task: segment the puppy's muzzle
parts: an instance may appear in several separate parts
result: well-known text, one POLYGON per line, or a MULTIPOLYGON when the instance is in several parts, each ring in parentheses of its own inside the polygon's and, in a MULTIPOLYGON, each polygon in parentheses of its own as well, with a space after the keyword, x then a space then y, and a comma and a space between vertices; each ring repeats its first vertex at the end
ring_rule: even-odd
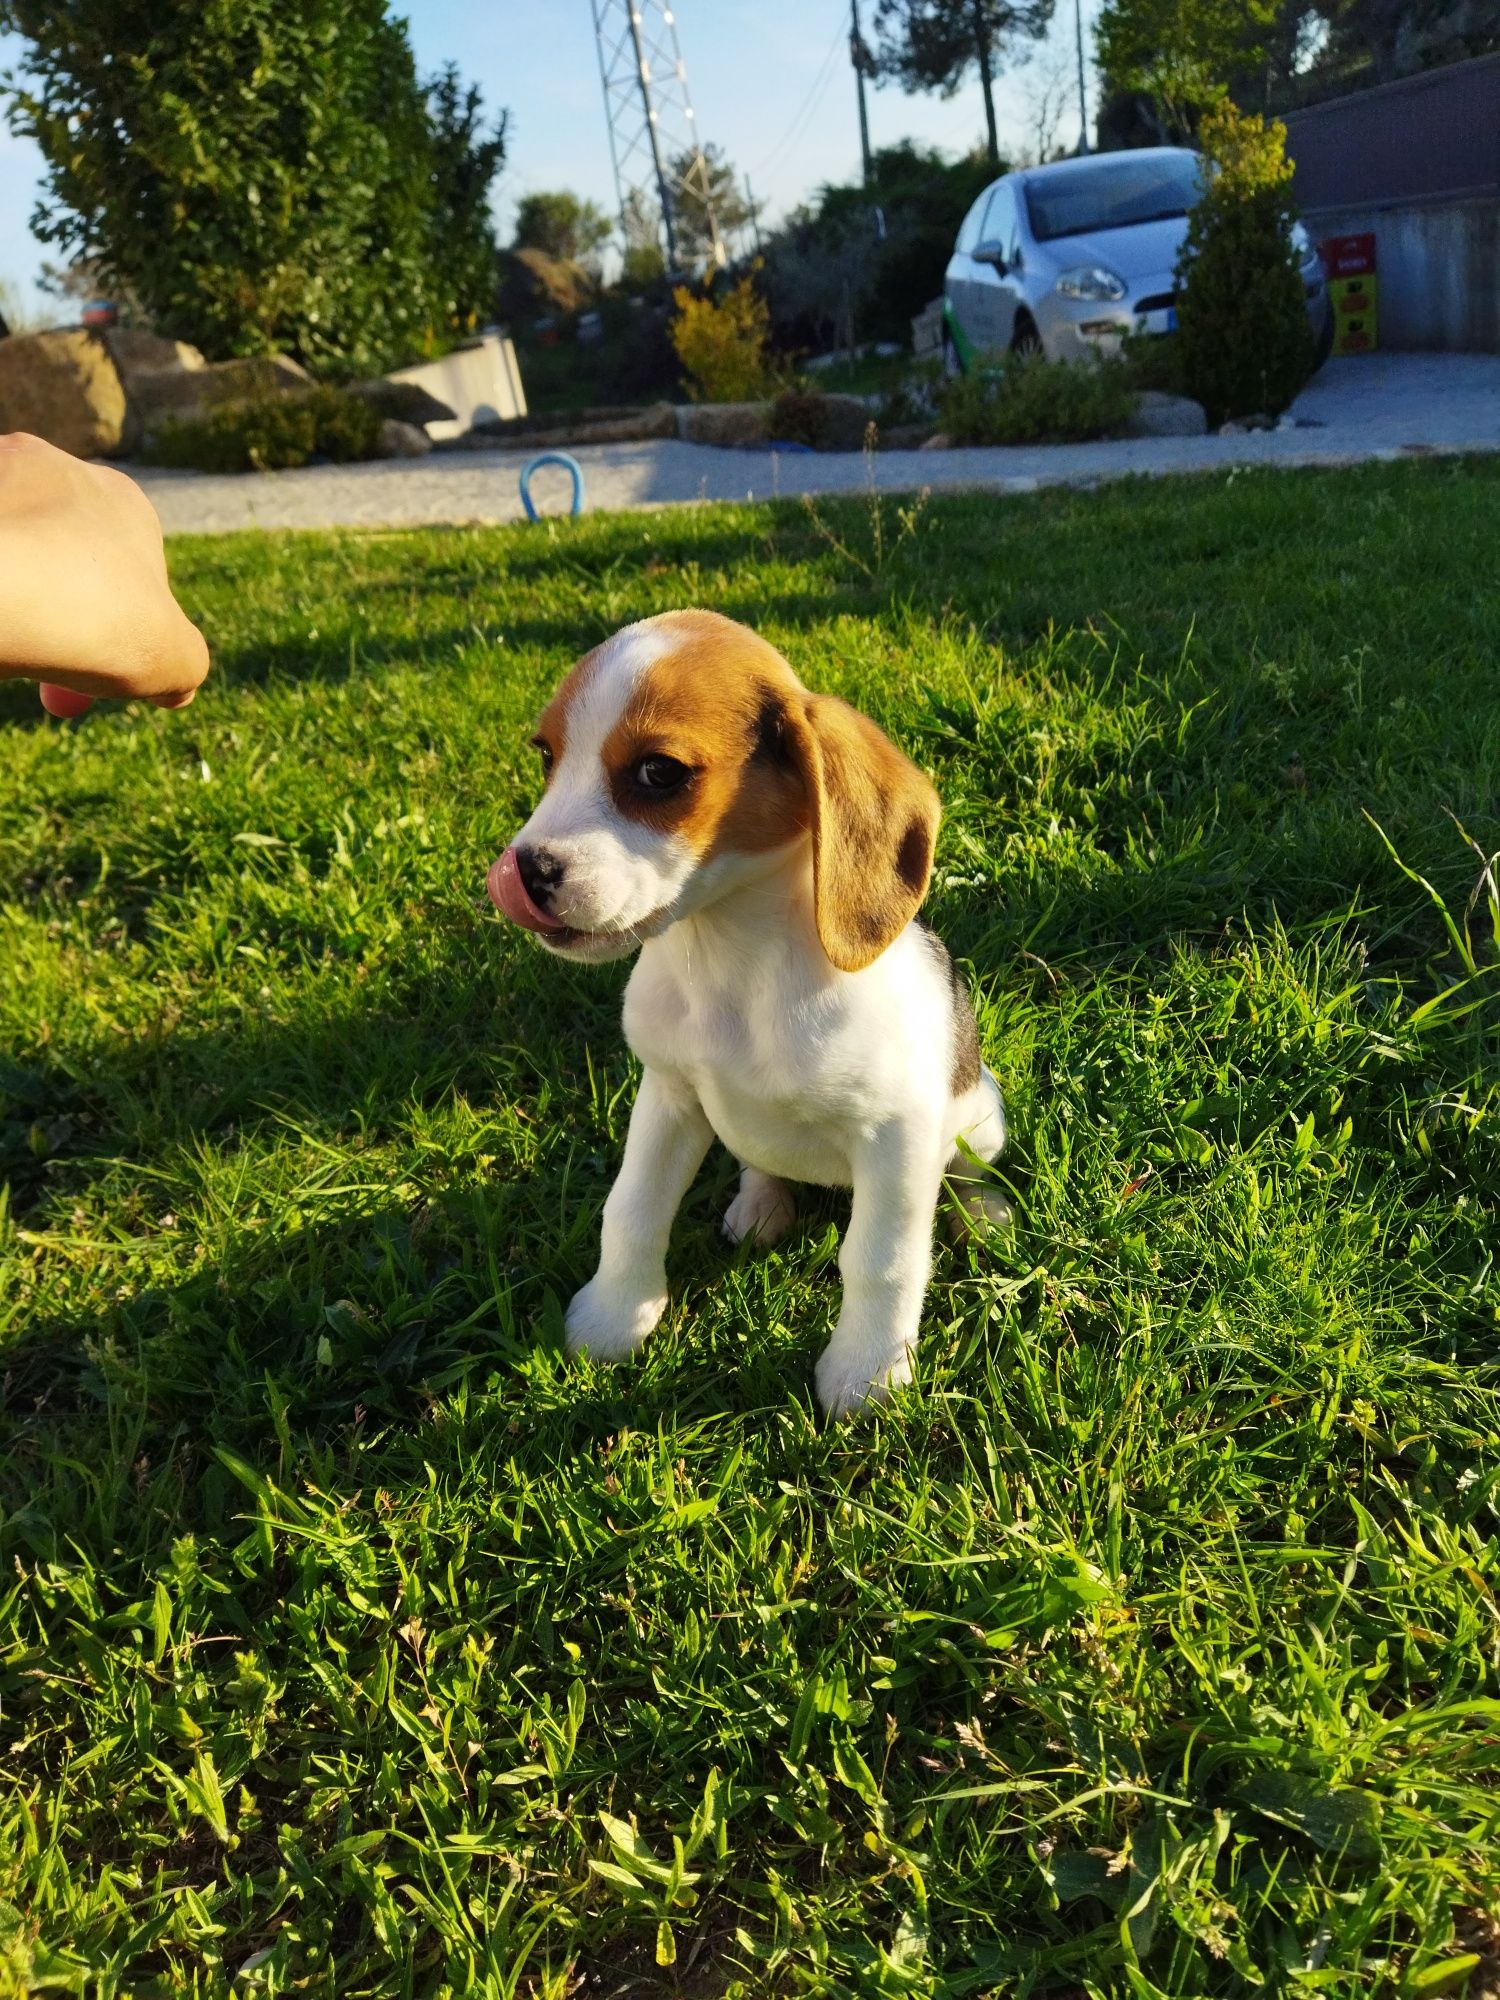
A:
POLYGON ((546 850, 511 846, 494 862, 488 874, 487 887, 491 900, 502 913, 525 929, 542 934, 565 932, 569 927, 543 906, 555 893, 563 878, 563 864, 546 850))

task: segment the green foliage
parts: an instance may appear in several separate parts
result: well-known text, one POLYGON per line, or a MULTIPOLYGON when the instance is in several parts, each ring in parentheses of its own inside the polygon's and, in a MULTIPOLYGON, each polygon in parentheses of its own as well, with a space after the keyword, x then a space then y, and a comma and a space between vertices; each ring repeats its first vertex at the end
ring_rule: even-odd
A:
POLYGON ((529 193, 518 202, 513 237, 514 248, 536 248, 553 258, 588 265, 594 261, 611 234, 612 223, 595 203, 566 190, 529 193))
POLYGON ((91 262, 105 281, 129 294, 162 332, 197 343, 211 357, 286 349, 317 371, 367 374, 447 344, 487 308, 493 287, 493 247, 485 195, 503 152, 502 134, 479 135, 477 98, 447 72, 425 94, 418 84, 404 25, 386 16, 384 0, 309 0, 291 8, 275 0, 0 0, 0 25, 27 38, 20 76, 6 86, 11 129, 37 140, 49 169, 33 228, 44 241, 91 262))
POLYGON ((1500 1907, 1495 1614, 1500 1584, 1500 1412, 1494 1248, 1500 1233, 1500 980, 1484 859, 1498 848, 1500 459, 934 498, 903 540, 861 504, 665 510, 501 530, 256 535, 170 543, 173 580, 213 641, 216 671, 186 716, 133 706, 50 727, 25 687, 0 688, 0 1577, 0 1986, 19 1993, 508 1996, 651 1989, 673 1951, 683 1993, 935 1999, 1073 1991, 1190 2000, 1440 1993, 1500 1907), (558 1305, 589 1271, 634 1083, 618 1022, 624 969, 563 966, 488 911, 483 870, 535 799, 532 718, 575 656, 627 620, 696 600, 753 622, 816 687, 860 703, 935 775, 946 811, 929 916, 957 954, 1012 1113, 1016 1232, 986 1254, 939 1240, 914 1389, 858 1427, 817 1420, 811 1370, 832 1325, 845 1196, 810 1193, 790 1241, 764 1258, 721 1240, 734 1165, 716 1149, 673 1234, 670 1312, 637 1363, 614 1371, 565 1361, 558 1305))
POLYGON ((1230 418, 1259 413, 1276 415, 1290 403, 1313 371, 1315 352, 1304 301, 1304 287, 1292 235, 1293 213, 1288 196, 1293 167, 1285 156, 1286 126, 1243 115, 1227 100, 1203 117, 1200 136, 1205 157, 1214 168, 1191 215, 1176 272, 1178 292, 1178 350, 1186 392, 1204 405, 1211 426, 1230 418))
POLYGON ((781 347, 822 349, 842 339, 910 341, 910 319, 942 291, 944 273, 961 220, 996 172, 981 153, 951 162, 939 152, 905 141, 874 153, 870 187, 860 182, 823 185, 811 202, 795 210, 765 242, 763 282, 781 347), (881 236, 874 213, 877 204, 885 227, 881 236))
POLYGON ((978 74, 986 114, 988 158, 992 174, 1001 172, 992 82, 1013 43, 1042 38, 1051 22, 1056 0, 876 0, 874 19, 877 46, 865 56, 872 73, 895 78, 907 92, 930 92, 951 98, 962 86, 972 69, 978 74))
POLYGON ((1265 65, 1290 0, 1103 0, 1095 28, 1096 60, 1107 89, 1143 94, 1158 106, 1169 136, 1190 138, 1202 112, 1223 100, 1230 88, 1265 65))
POLYGON ((691 401, 732 402, 758 399, 772 393, 777 383, 768 352, 770 325, 768 307, 748 275, 717 294, 695 292, 684 286, 673 290, 675 313, 669 329, 670 339, 681 364, 691 401))
POLYGON ((151 462, 171 467, 230 473, 287 469, 305 464, 315 453, 340 464, 375 456, 381 417, 370 404, 328 386, 305 395, 270 396, 224 405, 200 419, 168 418, 157 431, 148 454, 151 462))
POLYGON ((1135 387, 1130 368, 1119 360, 1105 359, 1076 364, 1048 361, 1040 356, 1005 355, 981 358, 970 371, 943 384, 939 422, 955 443, 967 445, 1008 445, 1081 441, 1120 434, 1133 407, 1135 387))

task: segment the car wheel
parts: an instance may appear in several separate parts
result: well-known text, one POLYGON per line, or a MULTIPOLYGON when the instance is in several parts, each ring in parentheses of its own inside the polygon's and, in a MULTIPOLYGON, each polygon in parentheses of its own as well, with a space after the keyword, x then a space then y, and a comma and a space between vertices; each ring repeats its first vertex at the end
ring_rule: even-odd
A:
POLYGON ((1042 341, 1034 322, 1026 315, 1018 315, 1015 325, 1011 347, 1013 353, 1022 358, 1040 358, 1044 352, 1042 341))

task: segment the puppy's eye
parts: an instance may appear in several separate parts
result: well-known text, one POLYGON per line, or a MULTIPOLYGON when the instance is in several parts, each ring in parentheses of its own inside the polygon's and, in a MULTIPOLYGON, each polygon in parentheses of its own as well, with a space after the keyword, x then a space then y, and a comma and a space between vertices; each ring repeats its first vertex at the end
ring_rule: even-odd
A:
POLYGON ((692 775, 692 769, 678 760, 664 755, 649 756, 635 767, 632 774, 635 782, 642 790, 658 793, 667 793, 679 789, 692 775))
POLYGON ((538 751, 544 775, 550 775, 554 761, 554 754, 550 745, 542 739, 533 739, 532 746, 538 751))

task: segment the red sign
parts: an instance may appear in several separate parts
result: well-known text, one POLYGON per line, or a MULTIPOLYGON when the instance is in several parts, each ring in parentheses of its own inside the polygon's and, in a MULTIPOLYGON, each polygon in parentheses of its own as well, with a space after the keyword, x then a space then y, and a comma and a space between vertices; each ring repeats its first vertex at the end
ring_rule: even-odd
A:
POLYGON ((1359 233, 1326 239, 1317 246, 1328 277, 1333 278, 1372 274, 1376 271, 1376 239, 1373 233, 1359 233))

